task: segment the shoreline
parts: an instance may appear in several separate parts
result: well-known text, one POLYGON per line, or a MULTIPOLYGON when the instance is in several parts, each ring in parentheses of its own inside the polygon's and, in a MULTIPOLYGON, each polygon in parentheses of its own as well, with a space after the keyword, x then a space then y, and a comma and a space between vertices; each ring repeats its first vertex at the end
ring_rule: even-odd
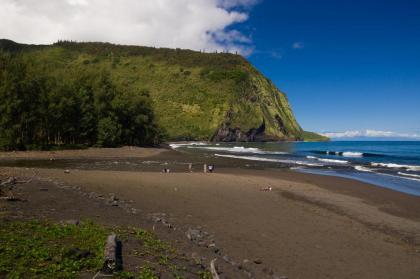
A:
MULTIPOLYGON (((248 175, 250 171, 254 175, 288 180, 292 182, 309 183, 333 192, 347 195, 365 200, 365 202, 380 206, 382 210, 395 215, 420 220, 420 197, 412 194, 402 192, 375 184, 366 182, 353 178, 296 171, 287 167, 279 167, 274 164, 266 164, 262 167, 245 160, 226 158, 211 158, 211 162, 216 162, 216 173, 242 175, 248 175), (383 206, 388 202, 400 205, 399 209, 383 206), (419 206, 414 205, 419 201, 419 206)), ((147 166, 138 170, 132 169, 126 171, 161 172, 163 166, 171 166, 174 173, 183 173, 188 171, 187 166, 190 161, 193 165, 193 172, 198 173, 202 172, 202 164, 207 163, 207 158, 198 157, 172 148, 168 145, 160 148, 145 148, 128 146, 119 148, 91 148, 84 150, 37 151, 0 152, 0 167, 14 167, 37 167, 33 164, 27 165, 14 165, 13 162, 34 161, 35 165, 41 162, 49 162, 44 168, 52 168, 61 161, 71 161, 84 160, 88 164, 95 160, 131 159, 144 159, 147 166)), ((59 166, 57 168, 63 168, 67 165, 59 166)), ((77 166, 76 169, 84 169, 77 166)), ((103 170, 100 168, 92 170, 103 170)))
MULTIPOLYGON (((119 169, 84 169, 68 168, 70 173, 65 173, 62 168, 16 167, 0 167, 2 176, 31 177, 47 182, 78 187, 85 196, 96 195, 107 196, 111 193, 117 195, 121 201, 130 201, 130 206, 138 209, 137 215, 147 216, 158 213, 164 213, 175 227, 182 232, 177 241, 191 228, 199 228, 214 236, 217 246, 225 252, 219 256, 221 261, 237 263, 257 258, 263 263, 254 269, 257 278, 272 278, 263 269, 286 275, 290 278, 346 278, 351 274, 360 278, 418 278, 420 271, 417 267, 420 257, 420 198, 350 179, 294 172, 289 170, 268 168, 256 169, 248 167, 243 161, 232 167, 232 161, 218 160, 215 174, 202 174, 202 159, 180 152, 169 150, 152 151, 139 148, 131 151, 130 157, 150 161, 166 162, 175 169, 173 173, 165 174, 160 172, 161 164, 146 166, 139 171, 126 171, 119 169), (187 172, 187 165, 173 164, 182 161, 194 161, 196 165, 193 173, 187 172), (273 191, 260 191, 271 186, 273 191)), ((125 156, 118 148, 87 155, 83 158, 107 159, 125 156)), ((56 194, 55 199, 67 199, 68 195, 56 194)), ((31 159, 38 156, 45 158, 51 154, 32 155, 31 159)), ((116 222, 105 217, 104 222, 116 222)), ((38 208, 33 208, 34 214, 38 214, 38 208)), ((81 213, 73 212, 80 217, 81 213)))

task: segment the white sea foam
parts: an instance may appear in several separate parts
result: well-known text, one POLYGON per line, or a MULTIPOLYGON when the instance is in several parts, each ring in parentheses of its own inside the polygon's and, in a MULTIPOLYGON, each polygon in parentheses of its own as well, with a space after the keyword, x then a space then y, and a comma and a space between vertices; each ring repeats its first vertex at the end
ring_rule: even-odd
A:
POLYGON ((181 147, 190 146, 204 146, 209 144, 205 142, 191 142, 187 143, 172 143, 168 145, 173 149, 176 149, 181 147))
POLYGON ((347 157, 363 157, 364 154, 360 152, 344 152, 343 151, 342 156, 347 157))
POLYGON ((350 162, 344 160, 328 159, 318 158, 317 160, 324 162, 332 163, 341 164, 346 164, 350 162))
POLYGON ((420 166, 408 165, 404 165, 392 163, 373 163, 372 161, 371 165, 376 167, 380 167, 393 168, 402 169, 404 168, 408 170, 409 171, 420 171, 420 166))
POLYGON ((233 153, 242 153, 263 154, 268 154, 279 155, 288 154, 287 152, 271 151, 265 151, 258 148, 247 148, 242 146, 226 147, 205 146, 189 146, 186 148, 202 149, 216 151, 221 151, 233 153))
POLYGON ((320 158, 313 156, 306 156, 307 159, 312 159, 317 160, 323 162, 338 164, 346 164, 350 162, 344 160, 328 159, 320 158))
POLYGON ((401 172, 398 172, 398 174, 409 177, 414 178, 417 180, 420 180, 420 175, 412 174, 405 173, 401 172))
POLYGON ((320 167, 324 166, 322 164, 310 163, 302 161, 286 160, 267 158, 265 158, 253 156, 241 156, 235 155, 219 154, 215 154, 215 156, 219 157, 232 158, 245 160, 258 161, 268 162, 281 163, 292 164, 310 166, 315 166, 320 167))
POLYGON ((358 166, 354 166, 355 169, 359 171, 366 172, 373 172, 372 170, 366 167, 357 165, 358 166))

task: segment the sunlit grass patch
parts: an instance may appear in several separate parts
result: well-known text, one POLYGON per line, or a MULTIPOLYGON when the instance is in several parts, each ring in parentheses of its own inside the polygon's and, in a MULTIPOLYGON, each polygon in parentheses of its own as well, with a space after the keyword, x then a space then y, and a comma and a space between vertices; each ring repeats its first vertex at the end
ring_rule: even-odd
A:
POLYGON ((10 278, 74 278, 83 270, 96 270, 101 267, 103 260, 103 247, 107 232, 104 228, 89 222, 84 222, 78 225, 65 225, 36 221, 24 222, 26 221, 9 221, 1 220, 0 225, 0 277, 6 275, 10 278))

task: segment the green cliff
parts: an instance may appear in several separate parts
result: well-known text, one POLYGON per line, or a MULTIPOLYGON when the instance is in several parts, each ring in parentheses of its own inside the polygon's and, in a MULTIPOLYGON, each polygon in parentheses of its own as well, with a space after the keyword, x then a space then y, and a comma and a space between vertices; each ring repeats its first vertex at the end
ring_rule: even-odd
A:
MULTIPOLYGON (((302 129, 297 122, 289 105, 285 94, 278 90, 272 82, 264 76, 240 55, 224 53, 204 53, 187 50, 114 45, 106 43, 89 43, 61 42, 51 45, 28 45, 18 44, 8 40, 0 40, 0 48, 2 52, 20 56, 31 64, 31 69, 55 80, 65 80, 76 73, 108 72, 116 90, 125 94, 135 94, 148 91, 157 125, 163 131, 164 139, 171 140, 257 141, 278 140, 303 140, 307 134, 302 129)), ((323 139, 315 134, 311 134, 311 140, 323 139)))

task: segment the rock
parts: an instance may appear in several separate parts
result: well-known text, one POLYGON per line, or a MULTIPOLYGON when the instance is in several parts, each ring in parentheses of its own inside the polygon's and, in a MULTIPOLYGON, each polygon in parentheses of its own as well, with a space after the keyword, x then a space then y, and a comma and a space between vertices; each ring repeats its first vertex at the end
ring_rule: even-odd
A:
POLYGON ((75 219, 69 219, 71 220, 66 220, 62 222, 63 224, 70 225, 76 225, 76 226, 80 224, 80 221, 75 219))
POLYGON ((63 172, 66 174, 70 174, 70 170, 67 169, 63 172))
POLYGON ((274 274, 274 271, 272 269, 265 267, 264 269, 263 267, 263 272, 271 276, 275 275, 274 274))
POLYGON ((114 207, 119 206, 118 202, 119 201, 115 200, 111 203, 111 206, 116 206, 114 207))
POLYGON ((251 129, 247 131, 243 131, 239 128, 234 128, 230 127, 230 123, 224 123, 217 131, 214 136, 212 140, 220 142, 251 142, 260 140, 265 138, 265 123, 263 122, 259 127, 251 129))
POLYGON ((256 264, 262 264, 262 260, 260 259, 255 259, 252 261, 256 264))
POLYGON ((188 239, 192 241, 195 241, 199 240, 203 237, 201 231, 197 229, 190 229, 192 228, 188 229, 188 230, 186 234, 188 239))

